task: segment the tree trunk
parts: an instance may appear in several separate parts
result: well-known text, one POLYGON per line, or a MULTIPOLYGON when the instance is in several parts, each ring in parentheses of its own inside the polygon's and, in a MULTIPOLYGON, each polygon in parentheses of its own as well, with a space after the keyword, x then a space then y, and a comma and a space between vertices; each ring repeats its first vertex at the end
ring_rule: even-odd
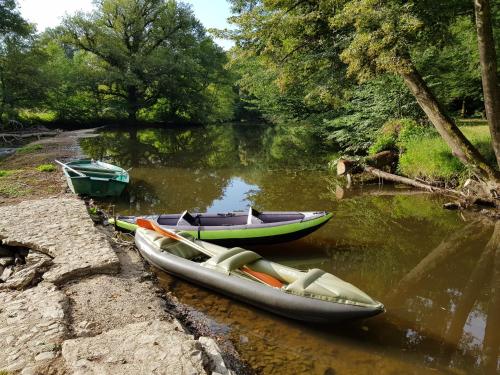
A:
POLYGON ((137 112, 139 108, 138 99, 138 91, 136 86, 128 86, 127 89, 127 102, 128 120, 132 123, 136 121, 137 117, 137 112))
POLYGON ((492 28, 491 11, 489 0, 474 0, 476 22, 482 79, 484 102, 486 114, 492 139, 492 145, 495 153, 498 166, 500 167, 500 92, 498 84, 497 71, 497 60, 492 28))
POLYGON ((491 167, 484 158, 463 134, 455 123, 445 112, 417 70, 413 67, 410 72, 402 72, 401 74, 406 84, 415 97, 417 101, 448 146, 451 148, 453 154, 466 165, 473 167, 474 171, 479 178, 486 181, 500 181, 500 173, 491 167))

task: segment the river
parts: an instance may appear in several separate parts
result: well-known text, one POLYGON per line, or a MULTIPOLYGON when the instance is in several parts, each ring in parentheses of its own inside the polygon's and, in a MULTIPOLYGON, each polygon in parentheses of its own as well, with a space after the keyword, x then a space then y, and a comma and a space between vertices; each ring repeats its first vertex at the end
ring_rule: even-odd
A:
POLYGON ((306 129, 291 126, 275 127, 255 125, 215 125, 206 127, 173 129, 104 130, 99 138, 83 139, 80 144, 88 156, 109 161, 130 170, 131 183, 126 195, 102 204, 113 204, 119 214, 175 213, 183 210, 221 212, 231 210, 246 210, 250 205, 259 210, 326 210, 334 213, 332 220, 318 231, 301 240, 286 244, 258 247, 258 252, 270 259, 303 269, 321 268, 352 283, 386 305, 387 313, 367 320, 333 325, 312 325, 278 317, 167 275, 161 274, 161 282, 181 301, 207 316, 214 330, 231 337, 241 355, 259 372, 265 374, 474 374, 497 373, 499 366, 500 315, 497 307, 499 295, 499 272, 494 272, 494 253, 484 252, 493 231, 492 225, 474 215, 442 210, 443 198, 394 186, 364 185, 346 191, 327 168, 330 155, 306 129))

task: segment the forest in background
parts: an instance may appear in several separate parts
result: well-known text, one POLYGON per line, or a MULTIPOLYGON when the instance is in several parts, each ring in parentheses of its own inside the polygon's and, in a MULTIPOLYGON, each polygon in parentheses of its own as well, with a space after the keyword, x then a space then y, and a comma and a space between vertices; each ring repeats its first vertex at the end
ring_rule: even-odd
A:
MULTIPOLYGON (((410 158, 410 165, 402 173, 416 176, 422 172, 411 170, 422 156, 417 152, 423 145, 414 143, 423 139, 445 166, 452 164, 450 176, 456 177, 457 171, 485 179, 498 179, 498 153, 491 144, 490 129, 459 131, 453 119, 486 119, 475 8, 472 0, 431 1, 317 0, 231 0, 233 30, 205 30, 186 4, 172 0, 96 0, 96 12, 66 17, 59 27, 39 33, 21 17, 15 0, 0 0, 0 118, 4 124, 13 119, 25 123, 90 124, 113 123, 206 123, 262 119, 305 129, 316 137, 325 148, 352 155, 366 155, 385 150, 396 150, 410 158), (212 34, 234 39, 236 46, 225 52, 213 41, 212 34), (426 109, 418 95, 423 89, 435 102, 426 109), (432 144, 441 135, 445 142, 432 144), (448 146, 453 151, 442 157, 448 146), (453 128, 449 136, 442 129, 453 128)), ((500 5, 492 1, 490 22, 494 35, 494 47, 500 48, 500 5)))

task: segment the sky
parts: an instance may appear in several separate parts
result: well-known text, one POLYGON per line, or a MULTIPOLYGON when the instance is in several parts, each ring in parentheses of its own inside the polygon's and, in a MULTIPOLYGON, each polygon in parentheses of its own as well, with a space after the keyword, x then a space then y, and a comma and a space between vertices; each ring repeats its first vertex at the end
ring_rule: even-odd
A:
MULTIPOLYGON (((42 31, 48 27, 54 27, 58 25, 65 14, 72 14, 79 10, 87 12, 93 9, 92 0, 18 0, 20 7, 22 16, 30 22, 37 24, 38 31, 42 31)), ((230 14, 229 5, 226 0, 182 0, 184 2, 192 5, 195 16, 201 21, 206 28, 224 28, 228 27, 227 20, 230 14)), ((229 49, 233 45, 232 41, 216 39, 216 42, 225 49, 229 49)))

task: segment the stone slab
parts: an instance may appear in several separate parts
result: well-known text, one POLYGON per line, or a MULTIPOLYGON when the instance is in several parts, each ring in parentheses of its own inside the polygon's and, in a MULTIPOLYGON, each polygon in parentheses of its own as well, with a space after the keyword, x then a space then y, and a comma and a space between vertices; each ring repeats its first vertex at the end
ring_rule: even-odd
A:
POLYGON ((26 373, 44 366, 58 355, 62 342, 67 334, 67 330, 64 320, 64 311, 67 307, 68 300, 65 295, 50 284, 40 284, 36 287, 23 291, 5 291, 0 293, 0 370, 14 373, 22 370, 26 373))
POLYGON ((185 375, 206 374, 203 365, 203 356, 201 344, 191 336, 178 330, 169 322, 156 320, 154 321, 131 324, 118 329, 108 331, 100 335, 88 338, 81 338, 65 341, 62 348, 62 354, 69 372, 80 375, 91 374, 114 375, 128 374, 185 375))
POLYGON ((100 273, 116 273, 119 269, 119 261, 105 235, 96 228, 88 215, 84 202, 75 197, 61 197, 22 202, 16 205, 0 207, 0 237, 5 245, 28 247, 46 254, 53 258, 53 264, 49 271, 44 274, 43 279, 56 284, 61 284, 72 278, 100 273))

